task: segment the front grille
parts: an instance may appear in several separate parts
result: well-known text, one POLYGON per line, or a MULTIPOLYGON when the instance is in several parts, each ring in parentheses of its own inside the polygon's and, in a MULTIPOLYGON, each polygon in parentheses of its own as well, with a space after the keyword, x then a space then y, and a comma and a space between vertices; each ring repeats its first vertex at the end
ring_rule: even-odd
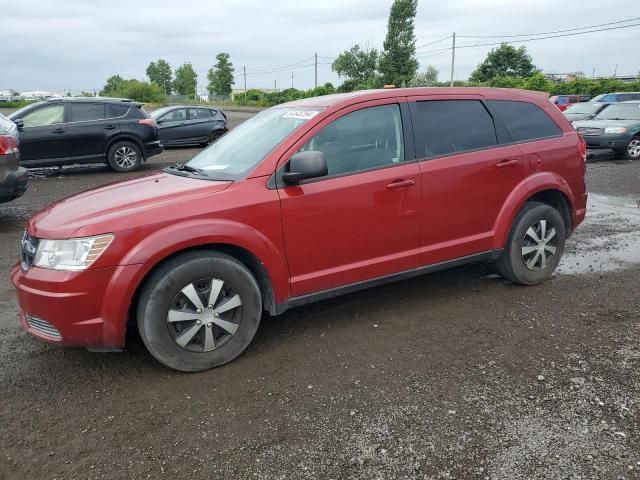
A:
POLYGON ((599 135, 602 133, 602 129, 598 128, 584 127, 580 127, 579 129, 578 127, 578 132, 583 135, 599 135))
POLYGON ((48 322, 44 320, 34 316, 27 314, 26 317, 28 323, 31 329, 43 335, 55 340, 61 340, 62 338, 60 332, 52 325, 48 322))
POLYGON ((21 260, 21 266, 23 270, 27 270, 33 263, 34 257, 38 247, 39 239, 30 235, 25 231, 22 239, 21 260))

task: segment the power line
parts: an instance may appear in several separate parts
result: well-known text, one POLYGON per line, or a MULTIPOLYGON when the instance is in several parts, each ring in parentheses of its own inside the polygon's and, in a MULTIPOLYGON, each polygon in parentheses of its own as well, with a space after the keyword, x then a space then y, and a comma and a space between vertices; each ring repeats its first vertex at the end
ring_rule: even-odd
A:
POLYGON ((458 38, 505 38, 528 37, 533 37, 543 35, 547 35, 560 33, 571 32, 578 30, 582 30, 620 24, 638 20, 640 20, 640 17, 637 17, 629 19, 606 23, 587 26, 568 29, 544 32, 525 34, 497 35, 458 35, 458 38))
POLYGON ((451 35, 448 36, 443 38, 439 40, 434 41, 429 43, 424 44, 414 47, 417 49, 432 45, 442 42, 451 38, 451 35))
POLYGON ((313 54, 312 56, 307 57, 304 59, 289 65, 284 66, 280 67, 275 67, 267 69, 254 69, 253 68, 254 72, 250 72, 253 74, 268 73, 274 73, 278 71, 282 71, 287 70, 300 64, 309 61, 309 60, 314 58, 313 54))

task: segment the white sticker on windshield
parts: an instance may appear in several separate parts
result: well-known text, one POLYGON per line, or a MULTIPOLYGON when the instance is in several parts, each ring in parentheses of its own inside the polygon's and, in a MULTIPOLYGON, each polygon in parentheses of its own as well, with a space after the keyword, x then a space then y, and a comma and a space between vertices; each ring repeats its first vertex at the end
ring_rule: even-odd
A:
POLYGON ((283 117, 284 118, 293 118, 297 119, 308 120, 312 118, 319 113, 318 111, 308 110, 305 110, 301 111, 290 111, 286 113, 283 117))
POLYGON ((205 170, 224 170, 228 168, 230 166, 228 165, 210 165, 202 168, 205 170))

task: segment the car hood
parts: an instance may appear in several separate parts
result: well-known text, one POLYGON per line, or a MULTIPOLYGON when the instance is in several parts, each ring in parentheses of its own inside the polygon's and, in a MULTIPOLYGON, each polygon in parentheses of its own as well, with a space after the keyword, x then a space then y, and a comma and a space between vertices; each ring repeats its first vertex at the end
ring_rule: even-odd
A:
POLYGON ((138 218, 148 218, 153 215, 153 210, 168 205, 173 205, 216 193, 228 187, 233 182, 225 181, 211 181, 159 172, 150 175, 105 185, 67 198, 51 205, 35 214, 28 223, 27 229, 30 234, 40 238, 70 238, 80 230, 83 230, 78 236, 90 235, 108 232, 98 231, 92 232, 91 226, 98 224, 102 227, 110 224, 126 222, 129 218, 134 225, 138 218))
POLYGON ((594 120, 576 121, 574 124, 575 128, 582 127, 594 128, 617 127, 630 127, 640 125, 640 120, 606 120, 592 119, 594 120))

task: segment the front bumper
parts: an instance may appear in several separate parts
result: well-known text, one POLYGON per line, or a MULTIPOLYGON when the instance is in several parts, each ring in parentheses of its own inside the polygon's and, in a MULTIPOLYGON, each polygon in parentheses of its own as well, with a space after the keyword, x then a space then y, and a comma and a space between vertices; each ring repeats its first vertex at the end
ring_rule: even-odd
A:
POLYGON ((632 137, 624 134, 620 135, 616 134, 604 134, 600 135, 582 135, 589 149, 605 149, 622 150, 626 149, 632 137))
POLYGON ((124 343, 127 315, 130 297, 126 283, 137 269, 136 266, 112 267, 79 272, 51 270, 33 267, 23 271, 18 263, 11 272, 11 280, 16 289, 20 313, 20 322, 25 330, 35 336, 48 342, 68 346, 76 346, 102 348, 122 348, 124 343))
POLYGON ((23 167, 19 167, 17 170, 10 172, 4 180, 0 184, 0 203, 10 201, 21 196, 26 191, 28 183, 28 175, 27 170, 23 167))
POLYGON ((164 148, 159 139, 158 141, 149 142, 144 145, 144 150, 143 154, 145 159, 158 154, 162 152, 164 148))

